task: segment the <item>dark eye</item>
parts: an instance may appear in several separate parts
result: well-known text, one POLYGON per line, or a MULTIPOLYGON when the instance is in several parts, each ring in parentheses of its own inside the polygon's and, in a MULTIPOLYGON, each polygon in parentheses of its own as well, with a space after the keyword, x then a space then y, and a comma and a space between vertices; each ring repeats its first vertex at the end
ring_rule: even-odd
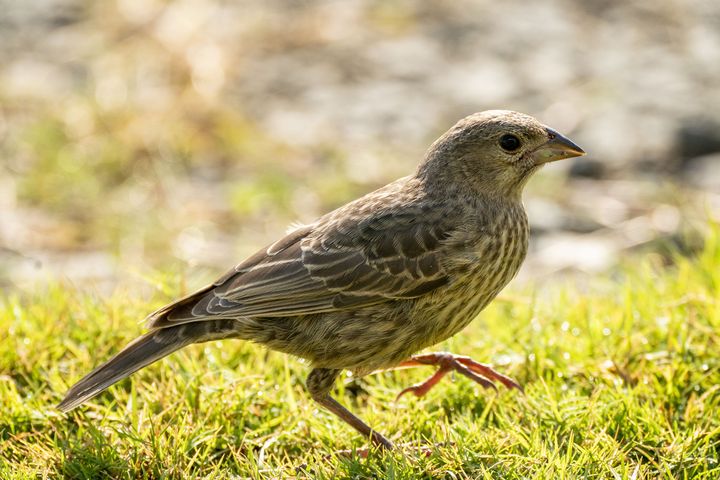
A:
POLYGON ((521 143, 517 136, 510 134, 505 134, 500 138, 499 145, 505 150, 509 152, 515 151, 520 147, 521 143))

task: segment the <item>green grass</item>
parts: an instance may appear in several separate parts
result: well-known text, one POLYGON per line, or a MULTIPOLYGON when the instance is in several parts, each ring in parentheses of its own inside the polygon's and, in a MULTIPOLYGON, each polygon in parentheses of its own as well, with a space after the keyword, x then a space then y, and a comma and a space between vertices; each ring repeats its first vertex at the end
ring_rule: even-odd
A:
POLYGON ((64 285, 0 297, 0 478, 524 478, 718 478, 720 449, 720 228, 710 228, 703 251, 695 258, 675 258, 670 264, 650 253, 583 287, 572 284, 509 290, 464 332, 440 347, 490 362, 525 384, 525 393, 484 391, 464 378, 447 379, 423 399, 406 398, 394 405, 393 398, 401 388, 429 376, 430 368, 378 374, 338 386, 336 397, 395 442, 444 443, 429 455, 373 452, 367 459, 337 457, 333 451, 365 447, 366 441, 338 420, 316 407, 303 389, 307 366, 296 360, 238 340, 194 346, 145 369, 66 417, 53 408, 69 385, 142 331, 138 319, 179 292, 180 278, 169 278, 150 302, 126 291, 106 298, 64 285))

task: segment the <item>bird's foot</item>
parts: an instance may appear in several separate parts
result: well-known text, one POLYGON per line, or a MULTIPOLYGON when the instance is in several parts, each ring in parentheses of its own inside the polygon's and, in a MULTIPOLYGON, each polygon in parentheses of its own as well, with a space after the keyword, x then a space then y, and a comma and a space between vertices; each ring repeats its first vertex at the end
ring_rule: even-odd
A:
POLYGON ((514 380, 496 371, 487 365, 476 362, 469 357, 461 356, 446 352, 437 352, 428 354, 416 355, 398 365, 397 368, 404 368, 427 365, 438 365, 439 369, 430 378, 423 382, 404 389, 396 396, 396 401, 407 393, 412 393, 418 397, 425 396, 448 372, 455 371, 469 378, 484 387, 496 389, 494 382, 500 382, 508 388, 516 388, 522 391, 522 387, 514 380))

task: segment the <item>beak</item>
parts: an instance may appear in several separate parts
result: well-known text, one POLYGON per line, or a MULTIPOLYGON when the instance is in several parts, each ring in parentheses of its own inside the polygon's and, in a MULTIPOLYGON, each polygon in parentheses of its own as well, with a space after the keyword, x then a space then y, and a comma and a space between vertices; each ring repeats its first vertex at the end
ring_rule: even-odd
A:
POLYGON ((569 139, 554 130, 547 128, 549 137, 549 141, 537 148, 530 154, 537 165, 564 159, 585 155, 585 151, 569 139))

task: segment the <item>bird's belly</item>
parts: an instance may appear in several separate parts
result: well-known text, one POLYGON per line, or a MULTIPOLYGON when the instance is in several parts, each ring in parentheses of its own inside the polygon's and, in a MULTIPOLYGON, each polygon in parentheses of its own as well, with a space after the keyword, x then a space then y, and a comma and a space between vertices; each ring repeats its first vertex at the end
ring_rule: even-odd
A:
POLYGON ((485 250, 480 257, 485 261, 476 263, 449 285, 418 301, 414 307, 411 323, 413 327, 410 336, 407 340, 408 350, 412 353, 436 344, 453 336, 464 328, 490 303, 518 272, 527 251, 526 237, 517 235, 518 241, 504 242, 505 238, 501 237, 500 244, 490 246, 491 251, 501 252, 493 258, 485 250))
POLYGON ((497 295, 508 281, 501 281, 494 285, 485 285, 481 278, 467 280, 460 285, 454 286, 445 292, 439 292, 437 296, 429 299, 419 307, 428 314, 418 314, 419 323, 423 324, 425 342, 420 348, 424 348, 433 345, 453 336, 467 326, 497 295))

